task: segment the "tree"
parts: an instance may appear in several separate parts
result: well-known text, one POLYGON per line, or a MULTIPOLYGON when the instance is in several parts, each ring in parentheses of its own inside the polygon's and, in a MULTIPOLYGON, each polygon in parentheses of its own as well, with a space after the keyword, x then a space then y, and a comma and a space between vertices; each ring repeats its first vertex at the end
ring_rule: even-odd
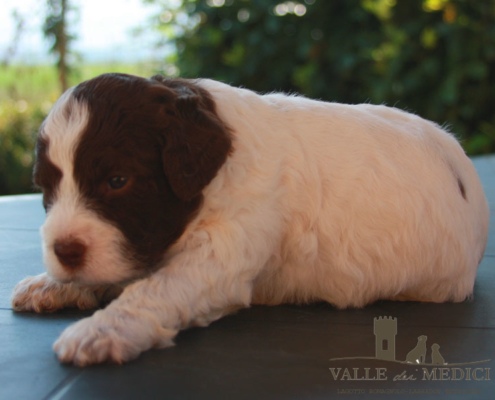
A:
POLYGON ((408 1, 398 2, 385 26, 388 28, 385 43, 395 50, 395 54, 390 55, 384 60, 386 67, 379 82, 375 82, 371 89, 380 94, 379 100, 391 103, 400 101, 399 106, 414 110, 423 116, 439 123, 450 125, 453 132, 460 135, 465 149, 471 154, 487 153, 495 151, 495 114, 493 110, 495 102, 495 0, 480 0, 473 2, 458 0, 430 0, 428 1, 408 1))
POLYGON ((495 39, 495 0, 466 1, 462 0, 350 0, 342 1, 308 0, 291 1, 275 0, 184 0, 178 8, 165 6, 155 25, 165 35, 172 36, 177 48, 177 65, 182 77, 209 77, 263 92, 277 90, 300 93, 313 98, 350 103, 385 103, 415 112, 442 125, 451 125, 453 131, 461 135, 463 144, 470 155, 495 151, 495 39))
POLYGON ((45 36, 53 41, 50 51, 57 55, 57 66, 60 86, 63 93, 68 87, 68 80, 69 66, 68 57, 70 53, 70 43, 75 39, 74 35, 68 33, 68 26, 67 22, 68 18, 68 12, 75 9, 70 6, 68 0, 47 0, 47 14, 43 29, 45 36))
POLYGON ((25 18, 18 10, 14 9, 12 12, 12 17, 14 20, 15 25, 15 29, 13 38, 2 59, 0 63, 2 66, 7 67, 11 61, 14 57, 18 49, 19 42, 24 32, 25 26, 25 18))

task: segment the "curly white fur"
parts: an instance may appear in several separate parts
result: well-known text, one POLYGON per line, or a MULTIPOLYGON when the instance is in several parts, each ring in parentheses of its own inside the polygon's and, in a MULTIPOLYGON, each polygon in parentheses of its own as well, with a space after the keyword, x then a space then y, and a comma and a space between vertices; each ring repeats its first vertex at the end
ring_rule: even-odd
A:
MULTIPOLYGON (((170 346, 177 331, 192 325, 206 325, 237 308, 256 304, 300 303, 323 299, 340 308, 363 306, 378 299, 433 301, 463 301, 472 294, 477 267, 483 255, 487 238, 489 214, 487 203, 475 169, 455 139, 436 125, 411 114, 383 106, 331 104, 278 94, 262 95, 203 79, 200 83, 214 96, 220 117, 233 129, 235 150, 204 192, 204 206, 180 239, 170 250, 162 268, 152 275, 127 286, 121 295, 106 308, 66 329, 53 347, 61 361, 84 365, 110 360, 120 363, 132 359, 149 348, 170 346), (460 191, 459 180, 464 185, 466 200, 460 191)), ((55 285, 56 289, 43 291, 55 284, 45 277, 21 282, 14 292, 13 303, 21 310, 42 310, 82 304, 95 305, 90 293, 74 286, 55 285), (43 305, 49 297, 51 306, 43 305)))

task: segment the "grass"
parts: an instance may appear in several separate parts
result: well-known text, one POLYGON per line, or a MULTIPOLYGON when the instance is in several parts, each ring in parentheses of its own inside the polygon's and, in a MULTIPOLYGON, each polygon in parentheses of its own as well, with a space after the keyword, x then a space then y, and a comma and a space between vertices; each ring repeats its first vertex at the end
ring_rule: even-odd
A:
MULTIPOLYGON (((47 101, 52 103, 60 96, 60 90, 57 75, 57 71, 55 67, 51 65, 13 65, 11 66, 0 66, 0 103, 16 101, 14 102, 24 101, 28 103, 36 103, 40 104, 47 101)), ((76 85, 80 82, 91 78, 103 73, 112 72, 126 73, 144 76, 151 76, 157 68, 153 64, 147 63, 126 64, 122 63, 106 63, 104 64, 84 64, 76 68, 71 72, 69 82, 70 86, 76 85)))

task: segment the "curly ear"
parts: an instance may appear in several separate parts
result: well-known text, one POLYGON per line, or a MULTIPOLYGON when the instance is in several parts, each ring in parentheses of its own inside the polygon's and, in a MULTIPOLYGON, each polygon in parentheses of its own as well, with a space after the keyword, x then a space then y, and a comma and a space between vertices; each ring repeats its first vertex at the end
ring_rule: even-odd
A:
POLYGON ((153 76, 152 80, 161 84, 174 94, 171 100, 169 96, 165 96, 167 104, 164 111, 168 120, 165 136, 165 146, 162 154, 164 171, 174 193, 180 198, 187 201, 191 200, 200 194, 203 188, 210 183, 226 160, 229 153, 232 149, 232 142, 229 130, 216 113, 215 104, 209 93, 191 81, 182 79, 167 79, 161 76, 153 76))

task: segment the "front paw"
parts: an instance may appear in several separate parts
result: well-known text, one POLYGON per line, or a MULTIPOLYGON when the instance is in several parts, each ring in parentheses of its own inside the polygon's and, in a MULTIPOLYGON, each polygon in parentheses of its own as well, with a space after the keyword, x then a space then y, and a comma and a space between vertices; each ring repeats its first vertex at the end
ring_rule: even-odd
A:
POLYGON ((27 277, 16 285, 13 291, 11 303, 14 310, 19 312, 24 311, 34 311, 38 313, 51 312, 67 307, 77 307, 81 309, 89 309, 97 307, 98 302, 94 294, 89 290, 82 290, 73 284, 64 284, 54 280, 45 273, 32 277, 27 277))
POLYGON ((128 313, 118 313, 102 310, 95 313, 92 317, 86 318, 68 327, 54 344, 53 348, 60 361, 66 363, 72 363, 79 366, 85 366, 100 363, 107 361, 120 364, 138 357, 142 352, 154 347, 162 348, 172 346, 174 337, 178 331, 161 328, 153 319, 145 318, 141 315, 135 315, 128 313))

